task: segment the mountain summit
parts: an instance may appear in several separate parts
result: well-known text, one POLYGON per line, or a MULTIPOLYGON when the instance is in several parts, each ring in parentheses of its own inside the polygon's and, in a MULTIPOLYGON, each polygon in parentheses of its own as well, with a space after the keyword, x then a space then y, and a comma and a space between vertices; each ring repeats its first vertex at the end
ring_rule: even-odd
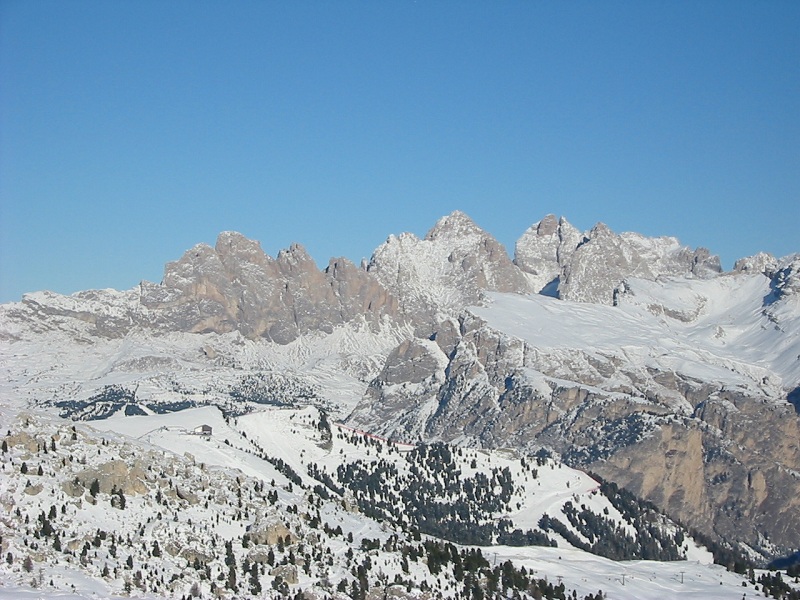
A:
POLYGON ((505 249, 496 239, 479 227, 464 213, 457 211, 438 221, 422 240, 411 234, 392 236, 374 252, 368 266, 368 272, 399 298, 406 313, 416 320, 431 325, 442 315, 481 301, 484 291, 527 293, 531 290, 523 274, 514 266, 505 249))
POLYGON ((530 276, 533 286, 538 292, 544 289, 548 295, 555 295, 566 300, 607 304, 613 304, 615 290, 628 278, 657 279, 663 276, 692 276, 707 278, 721 273, 719 258, 702 247, 695 250, 680 245, 677 239, 669 237, 650 238, 634 233, 615 234, 603 223, 596 224, 589 232, 582 234, 563 218, 557 221, 554 215, 547 215, 544 219, 530 227, 516 244, 515 263, 530 276))

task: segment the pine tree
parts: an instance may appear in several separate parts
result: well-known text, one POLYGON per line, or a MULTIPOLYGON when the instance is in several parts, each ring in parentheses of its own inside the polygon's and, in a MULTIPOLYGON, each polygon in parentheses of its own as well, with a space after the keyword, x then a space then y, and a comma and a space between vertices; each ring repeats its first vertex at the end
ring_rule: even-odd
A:
POLYGON ((259 572, 257 563, 253 563, 250 572, 250 586, 252 594, 260 594, 262 587, 259 580, 259 572))
POLYGON ((233 591, 237 591, 237 585, 236 566, 234 561, 229 566, 229 571, 226 584, 228 589, 233 591))

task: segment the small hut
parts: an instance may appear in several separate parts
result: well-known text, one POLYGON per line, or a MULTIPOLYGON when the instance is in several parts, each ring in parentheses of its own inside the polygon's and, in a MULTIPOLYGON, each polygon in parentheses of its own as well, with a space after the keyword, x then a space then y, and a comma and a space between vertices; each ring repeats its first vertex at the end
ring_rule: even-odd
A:
POLYGON ((194 428, 193 433, 196 435, 211 437, 213 431, 211 426, 206 424, 202 424, 194 428))

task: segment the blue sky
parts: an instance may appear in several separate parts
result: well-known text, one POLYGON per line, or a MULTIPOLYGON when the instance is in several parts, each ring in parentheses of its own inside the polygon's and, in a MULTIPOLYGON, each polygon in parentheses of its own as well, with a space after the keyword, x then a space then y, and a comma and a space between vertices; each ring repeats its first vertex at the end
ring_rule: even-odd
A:
POLYGON ((213 244, 219 231, 236 230, 260 241, 268 255, 299 241, 322 266, 331 256, 366 257, 390 234, 409 231, 422 236, 440 217, 460 208, 509 249, 526 228, 549 212, 564 216, 582 230, 601 220, 614 230, 676 236, 686 245, 710 247, 729 269, 735 259, 763 250, 782 256, 800 249, 800 1, 569 2, 353 2, 0 1, 0 302, 18 300, 24 292, 45 289, 66 293, 92 288, 130 289, 143 279, 160 282, 164 264, 200 241, 213 244))

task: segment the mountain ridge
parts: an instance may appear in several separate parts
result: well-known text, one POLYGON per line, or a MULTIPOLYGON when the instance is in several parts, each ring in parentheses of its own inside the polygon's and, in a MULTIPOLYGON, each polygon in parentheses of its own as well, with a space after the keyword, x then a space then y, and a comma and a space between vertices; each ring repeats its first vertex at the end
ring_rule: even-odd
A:
MULTIPOLYGON (((263 251, 259 243, 234 232, 221 232, 214 247, 201 243, 186 251, 180 259, 166 264, 161 284, 142 281, 138 287, 138 305, 126 315, 113 315, 141 326, 152 324, 194 332, 239 330, 248 337, 262 337, 285 343, 313 329, 326 330, 363 312, 372 323, 387 315, 396 319, 424 322, 428 328, 435 325, 437 312, 455 312, 481 300, 483 290, 524 293, 546 293, 570 300, 613 303, 613 291, 629 276, 643 276, 629 257, 639 248, 653 245, 646 240, 659 240, 670 250, 659 254, 681 256, 670 265, 643 274, 651 279, 667 275, 706 275, 719 272, 718 259, 701 248, 694 251, 680 245, 675 238, 645 238, 637 234, 613 234, 602 222, 582 235, 562 217, 557 223, 550 214, 527 230, 517 242, 513 261, 503 246, 462 212, 456 211, 440 219, 422 240, 411 234, 391 235, 374 253, 364 269, 343 258, 333 259, 321 271, 300 244, 293 244, 273 258, 263 251), (592 247, 592 239, 612 240, 610 253, 628 255, 610 271, 587 275, 586 264, 597 264, 608 258, 593 252, 573 266, 569 259, 585 247, 592 247), (549 242, 537 248, 530 241, 533 228, 542 239, 563 227, 556 249, 549 242), (323 305, 335 305, 321 318, 303 322, 304 313, 324 311, 323 305), (418 269, 427 262, 439 265, 435 270, 418 269), (604 282, 602 291, 594 290, 600 280, 604 282)), ((39 304, 34 310, 43 310, 57 295, 48 292, 48 303, 36 303, 35 294, 25 294, 20 302, 6 305, 39 304)), ((60 310, 91 320, 92 304, 69 309, 61 302, 60 310)), ((740 259, 737 265, 759 260, 761 268, 778 264, 772 256, 740 259)), ((72 294, 75 303, 102 295, 102 289, 72 294)), ((113 335, 113 328, 124 323, 101 322, 98 331, 113 335)))

